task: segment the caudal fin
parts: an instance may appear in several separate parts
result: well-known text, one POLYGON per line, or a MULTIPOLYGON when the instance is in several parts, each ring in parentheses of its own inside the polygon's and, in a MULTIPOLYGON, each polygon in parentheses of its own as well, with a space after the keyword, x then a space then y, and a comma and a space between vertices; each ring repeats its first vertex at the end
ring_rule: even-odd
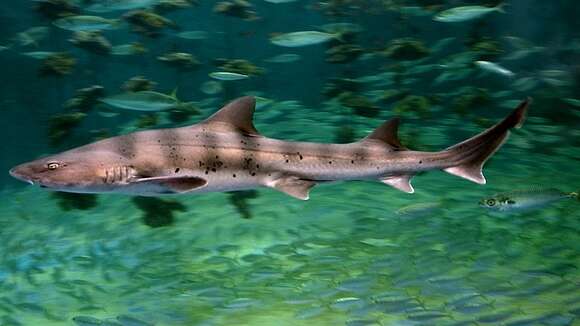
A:
POLYGON ((531 102, 531 98, 527 98, 508 116, 494 126, 475 136, 444 150, 443 153, 449 155, 449 159, 451 166, 442 170, 449 173, 480 184, 485 184, 486 181, 482 173, 482 169, 484 164, 499 148, 504 143, 508 136, 511 128, 518 128, 522 125, 526 115, 527 108, 531 102))

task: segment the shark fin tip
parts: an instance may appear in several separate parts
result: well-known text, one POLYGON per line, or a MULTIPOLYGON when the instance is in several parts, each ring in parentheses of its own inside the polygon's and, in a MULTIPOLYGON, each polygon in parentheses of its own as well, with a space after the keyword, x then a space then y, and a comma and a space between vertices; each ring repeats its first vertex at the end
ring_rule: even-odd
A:
POLYGON ((256 102, 255 98, 251 96, 246 96, 234 100, 226 105, 207 119, 206 119, 204 123, 209 126, 214 125, 228 125, 236 130, 249 135, 259 135, 259 133, 253 125, 253 118, 256 102))
POLYGON ((410 182, 412 175, 394 175, 396 176, 391 176, 384 178, 380 180, 381 182, 391 186, 401 191, 411 194, 415 191, 413 187, 410 182))
POLYGON ((361 140, 362 142, 374 140, 375 141, 379 141, 385 143, 394 148, 403 149, 405 148, 401 143, 398 137, 398 131, 400 122, 400 118, 396 117, 385 122, 368 135, 368 136, 361 140))

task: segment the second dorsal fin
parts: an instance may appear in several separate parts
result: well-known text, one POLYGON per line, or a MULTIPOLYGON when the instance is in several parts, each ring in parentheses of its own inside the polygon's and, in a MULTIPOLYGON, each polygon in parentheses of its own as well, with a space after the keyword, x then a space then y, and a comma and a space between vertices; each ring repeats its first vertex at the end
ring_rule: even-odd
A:
POLYGON ((222 108, 204 121, 203 124, 212 127, 221 128, 226 127, 233 128, 243 133, 256 135, 259 134, 253 124, 253 116, 256 102, 254 97, 250 96, 246 96, 234 100, 222 108))
POLYGON ((394 118, 385 122, 368 135, 368 136, 361 140, 361 142, 370 141, 376 141, 380 142, 385 143, 394 148, 403 150, 406 149, 400 142, 397 133, 400 120, 399 118, 394 118))

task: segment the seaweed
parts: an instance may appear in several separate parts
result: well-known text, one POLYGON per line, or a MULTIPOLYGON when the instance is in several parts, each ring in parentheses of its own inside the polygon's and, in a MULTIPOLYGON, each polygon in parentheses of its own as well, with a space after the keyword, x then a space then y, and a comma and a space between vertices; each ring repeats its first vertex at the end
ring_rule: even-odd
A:
POLYGON ((213 12, 217 13, 232 17, 239 18, 249 21, 260 19, 256 13, 253 9, 252 4, 247 1, 243 0, 234 0, 232 1, 222 1, 217 3, 214 7, 213 12))
POLYGON ((65 52, 61 52, 49 56, 43 60, 41 65, 39 69, 39 74, 42 76, 61 76, 70 74, 74 68, 76 64, 76 59, 69 54, 65 52))
POLYGON ((82 112, 73 112, 71 113, 66 113, 53 116, 49 119, 48 124, 48 132, 49 144, 54 147, 59 145, 72 134, 72 130, 78 126, 84 120, 87 115, 82 112))

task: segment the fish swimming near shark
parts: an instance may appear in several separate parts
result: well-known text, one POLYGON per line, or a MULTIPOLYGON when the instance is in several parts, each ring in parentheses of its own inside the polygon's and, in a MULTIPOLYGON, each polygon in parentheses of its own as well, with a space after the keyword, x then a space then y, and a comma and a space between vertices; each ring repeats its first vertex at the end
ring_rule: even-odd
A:
POLYGON ((320 183, 348 180, 376 180, 408 193, 415 192, 409 181, 417 173, 430 170, 441 170, 480 184, 486 183, 481 167, 507 139, 510 129, 522 125, 530 100, 525 100, 508 116, 492 127, 471 138, 438 152, 427 152, 408 150, 397 139, 398 118, 384 123, 362 140, 346 144, 332 144, 282 141, 261 135, 252 124, 256 100, 250 96, 237 99, 200 123, 179 128, 142 131, 106 139, 14 167, 10 172, 13 177, 51 190, 82 193, 119 193, 144 196, 154 196, 170 194, 187 194, 241 190, 267 186, 299 199, 307 200, 312 187, 320 183))

